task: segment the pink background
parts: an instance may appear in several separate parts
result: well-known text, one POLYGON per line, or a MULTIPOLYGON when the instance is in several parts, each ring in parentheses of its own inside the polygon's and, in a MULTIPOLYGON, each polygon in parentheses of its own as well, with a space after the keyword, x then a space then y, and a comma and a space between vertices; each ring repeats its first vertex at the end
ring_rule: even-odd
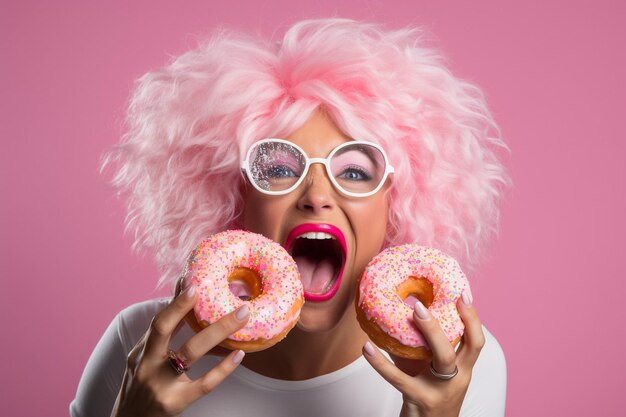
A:
POLYGON ((480 84, 512 150, 508 161, 515 184, 503 207, 501 235, 493 245, 492 256, 473 277, 475 298, 482 320, 499 339, 507 355, 509 371, 507 416, 618 416, 622 405, 626 370, 625 294, 626 179, 626 3, 619 1, 355 1, 321 0, 300 3, 291 1, 224 2, 225 7, 209 1, 66 1, 42 2, 14 0, 0 5, 0 98, 1 263, 2 376, 0 380, 3 416, 65 416, 83 367, 95 343, 116 312, 128 304, 155 296, 156 272, 149 256, 139 257, 130 253, 130 238, 123 235, 123 206, 98 172, 100 155, 119 139, 125 102, 134 79, 184 50, 217 25, 254 30, 264 34, 281 33, 288 24, 305 17, 339 16, 373 20, 395 27, 423 23, 449 57, 452 69, 460 76, 480 84))

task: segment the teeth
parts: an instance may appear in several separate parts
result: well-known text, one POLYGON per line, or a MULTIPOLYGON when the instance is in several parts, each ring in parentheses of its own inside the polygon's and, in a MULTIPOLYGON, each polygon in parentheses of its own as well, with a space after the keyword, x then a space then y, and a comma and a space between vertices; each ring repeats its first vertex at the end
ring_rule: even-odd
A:
POLYGON ((313 239, 321 240, 328 239, 335 239, 333 235, 323 232, 309 232, 301 235, 296 238, 313 239))

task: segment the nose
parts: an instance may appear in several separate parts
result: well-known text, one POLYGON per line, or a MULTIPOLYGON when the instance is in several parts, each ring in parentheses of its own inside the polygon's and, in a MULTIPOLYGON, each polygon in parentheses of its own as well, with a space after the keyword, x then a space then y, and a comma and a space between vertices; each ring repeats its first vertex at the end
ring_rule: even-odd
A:
POLYGON ((312 164, 304 181, 300 186, 301 192, 296 206, 301 210, 309 212, 315 215, 320 215, 327 211, 331 210, 335 205, 335 192, 331 182, 327 175, 323 165, 319 164, 312 164))

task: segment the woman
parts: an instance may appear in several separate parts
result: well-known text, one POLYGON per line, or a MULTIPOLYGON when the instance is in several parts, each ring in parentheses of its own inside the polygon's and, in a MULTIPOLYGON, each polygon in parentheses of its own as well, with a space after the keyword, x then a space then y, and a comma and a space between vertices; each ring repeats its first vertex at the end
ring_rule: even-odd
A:
POLYGON ((109 155, 109 161, 119 164, 115 184, 128 193, 130 226, 137 232, 137 245, 154 249, 163 271, 161 284, 175 284, 186 256, 203 237, 225 229, 243 228, 266 236, 284 245, 303 226, 345 237, 343 273, 323 273, 333 261, 307 255, 295 257, 303 277, 306 299, 297 327, 284 340, 268 350, 246 355, 242 351, 227 352, 224 358, 206 353, 247 322, 248 310, 243 307, 196 335, 180 322, 198 298, 193 286, 172 300, 152 300, 127 308, 116 317, 91 356, 70 409, 73 415, 215 416, 250 415, 373 416, 392 415, 415 416, 503 415, 506 375, 503 353, 495 340, 481 325, 467 292, 456 305, 467 328, 462 345, 455 351, 422 304, 417 302, 413 319, 426 338, 433 353, 432 363, 388 358, 360 330, 354 310, 355 283, 369 261, 385 247, 410 242, 441 248, 461 261, 477 258, 485 240, 496 227, 500 189, 508 180, 494 153, 504 143, 487 135, 497 131, 478 89, 451 76, 435 52, 421 46, 416 30, 384 31, 379 27, 344 19, 303 21, 289 29, 279 44, 229 33, 220 33, 206 44, 175 59, 168 67, 146 74, 139 83, 128 111, 129 130, 121 145, 109 155), (266 138, 281 138, 303 158, 327 158, 336 147, 356 140, 376 143, 383 149, 395 173, 375 176, 364 193, 331 178, 348 175, 350 181, 362 181, 361 172, 336 173, 315 162, 307 172, 280 171, 280 175, 303 177, 301 182, 277 195, 268 193, 259 179, 240 170, 247 151, 266 138), (179 375, 168 360, 169 348, 191 368, 179 375))

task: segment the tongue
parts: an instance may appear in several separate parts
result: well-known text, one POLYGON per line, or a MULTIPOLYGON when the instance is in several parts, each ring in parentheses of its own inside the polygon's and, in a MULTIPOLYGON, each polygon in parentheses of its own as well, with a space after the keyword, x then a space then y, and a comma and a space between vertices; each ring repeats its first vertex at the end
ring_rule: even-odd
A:
POLYGON ((327 291, 334 276, 334 267, 330 259, 326 258, 316 258, 305 256, 295 256, 294 258, 298 267, 303 285, 305 291, 309 293, 321 294, 327 291))

